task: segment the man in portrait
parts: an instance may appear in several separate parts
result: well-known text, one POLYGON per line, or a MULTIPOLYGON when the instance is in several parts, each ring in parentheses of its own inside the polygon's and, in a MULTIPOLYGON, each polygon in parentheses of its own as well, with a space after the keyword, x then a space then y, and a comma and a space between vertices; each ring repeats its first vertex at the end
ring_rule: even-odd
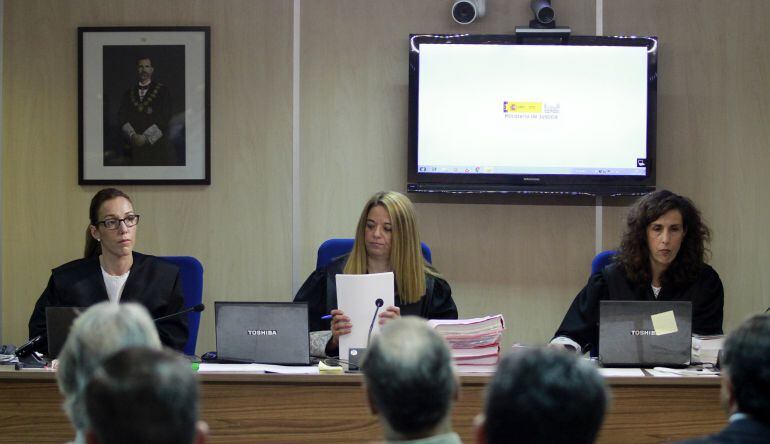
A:
POLYGON ((141 56, 136 60, 137 82, 124 93, 118 113, 118 124, 124 139, 128 162, 132 166, 155 166, 172 165, 176 163, 174 146, 170 141, 168 133, 172 112, 172 99, 167 86, 153 80, 154 67, 150 58, 145 56, 141 56))

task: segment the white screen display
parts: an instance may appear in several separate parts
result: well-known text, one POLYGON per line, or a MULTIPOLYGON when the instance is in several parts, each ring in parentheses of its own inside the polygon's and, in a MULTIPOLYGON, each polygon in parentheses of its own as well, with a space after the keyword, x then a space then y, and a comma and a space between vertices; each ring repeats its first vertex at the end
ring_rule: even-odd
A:
POLYGON ((642 176, 646 175, 648 59, 646 47, 606 46, 468 44, 423 44, 419 46, 418 150, 417 165, 419 173, 621 175, 642 176))

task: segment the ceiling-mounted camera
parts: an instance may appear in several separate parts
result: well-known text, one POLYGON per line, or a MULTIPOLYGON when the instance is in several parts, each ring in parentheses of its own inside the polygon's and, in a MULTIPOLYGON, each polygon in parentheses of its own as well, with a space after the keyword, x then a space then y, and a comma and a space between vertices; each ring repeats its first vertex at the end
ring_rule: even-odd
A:
POLYGON ((472 23, 479 17, 483 17, 485 13, 486 0, 454 0, 451 10, 452 18, 459 24, 466 25, 472 23))
POLYGON ((535 17, 529 23, 529 27, 516 26, 516 35, 520 37, 537 36, 555 36, 560 38, 564 38, 570 35, 571 31, 570 27, 560 26, 556 26, 555 13, 550 0, 531 0, 531 8, 535 17))

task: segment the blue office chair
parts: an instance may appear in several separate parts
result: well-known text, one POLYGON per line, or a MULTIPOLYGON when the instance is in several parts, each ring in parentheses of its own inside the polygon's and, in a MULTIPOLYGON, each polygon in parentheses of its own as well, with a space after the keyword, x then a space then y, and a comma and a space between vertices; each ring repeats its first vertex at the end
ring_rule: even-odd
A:
POLYGON ((603 270, 605 266, 609 265, 614 261, 614 257, 618 252, 614 250, 607 250, 597 254, 592 261, 591 266, 591 275, 595 274, 603 270))
MULTIPOLYGON (((346 238, 332 238, 323 242, 318 249, 316 269, 319 270, 323 268, 334 259, 350 252, 352 249, 354 243, 354 239, 346 238)), ((432 258, 430 249, 425 243, 421 243, 423 256, 428 263, 432 263, 432 258)))
MULTIPOLYGON (((178 266, 180 270, 180 276, 184 293, 184 308, 192 307, 202 302, 203 280, 203 269, 202 265, 196 258, 189 256, 166 256, 160 258, 178 266)), ((188 314, 188 322, 189 336, 184 348, 185 355, 194 355, 195 353, 200 320, 200 312, 192 312, 188 314)))

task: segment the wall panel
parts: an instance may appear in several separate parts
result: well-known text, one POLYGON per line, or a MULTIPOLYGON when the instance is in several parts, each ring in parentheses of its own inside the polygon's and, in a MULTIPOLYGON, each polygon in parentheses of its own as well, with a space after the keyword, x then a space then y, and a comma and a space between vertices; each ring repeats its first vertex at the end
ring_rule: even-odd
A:
POLYGON ((765 311, 770 304, 770 276, 767 271, 770 263, 770 238, 766 235, 770 211, 767 202, 767 192, 770 188, 767 171, 770 167, 770 131, 766 122, 770 119, 770 61, 766 55, 770 40, 765 28, 770 18, 770 3, 762 0, 744 1, 739 4, 717 0, 660 1, 604 0, 604 28, 606 33, 658 35, 660 40, 658 127, 658 185, 691 197, 700 208, 713 233, 711 262, 719 273, 725 286, 725 329, 730 330, 749 314, 765 311))
POLYGON ((211 118, 212 186, 137 186, 123 187, 134 199, 137 211, 143 216, 138 235, 137 250, 158 255, 194 255, 205 265, 204 302, 209 306, 203 315, 198 351, 214 350, 213 300, 290 299, 291 235, 291 1, 129 1, 12 1, 5 1, 4 69, 3 233, 3 338, 16 344, 26 338, 29 313, 48 279, 51 268, 81 255, 90 196, 101 187, 77 185, 77 26, 211 25, 211 118))
MULTIPOLYGON (((375 190, 406 188, 407 35, 414 32, 507 33, 530 19, 529 1, 488 0, 488 15, 466 28, 455 24, 449 14, 451 0, 322 0, 301 2, 299 191, 292 197, 292 1, 105 1, 8 0, 4 1, 3 68, 2 253, 3 337, 6 342, 20 342, 26 335, 26 323, 33 304, 45 284, 51 268, 80 255, 89 197, 99 188, 77 186, 77 26, 204 25, 212 26, 212 186, 126 187, 143 216, 137 249, 154 254, 189 254, 199 257, 206 267, 205 298, 211 309, 204 313, 198 351, 214 349, 213 300, 290 300, 292 288, 292 242, 299 242, 301 277, 313 270, 316 248, 325 238, 352 235, 361 205, 375 190), (292 198, 299 199, 300 214, 292 215, 292 198), (292 223, 298 224, 299 237, 292 240, 292 223)), ((733 328, 745 315, 770 306, 768 268, 770 243, 763 229, 770 215, 765 204, 770 160, 767 145, 769 59, 762 56, 770 38, 761 30, 770 17, 770 4, 761 0, 746 1, 740 12, 717 0, 657 1, 603 0, 604 34, 653 34, 661 36, 658 151, 658 184, 694 198, 714 230, 713 263, 722 276, 728 293, 726 327, 733 328)), ((415 196, 424 239, 432 247, 436 264, 452 284, 462 317, 501 312, 508 318, 507 342, 543 343, 549 338, 572 298, 586 281, 588 264, 594 252, 594 201, 588 198, 415 196)), ((571 26, 576 34, 595 33, 595 0, 556 3, 558 24, 571 26)), ((616 248, 629 200, 605 198, 601 234, 604 248, 616 248)))
MULTIPOLYGON (((466 27, 455 24, 450 17, 451 0, 381 2, 379 1, 338 0, 302 3, 301 114, 301 216, 302 276, 313 270, 317 245, 329 237, 352 237, 361 206, 372 193, 384 189, 404 190, 406 186, 408 63, 408 34, 423 32, 448 33, 511 33, 516 25, 526 25, 532 16, 528 1, 487 1, 487 16, 466 27)), ((462 317, 502 312, 510 322, 506 342, 518 341, 542 343, 549 339, 571 300, 587 277, 588 264, 593 254, 594 236, 592 199, 532 198, 482 198, 470 197, 440 198, 411 196, 417 203, 424 239, 433 248, 435 263, 450 281, 462 317)), ((557 5, 557 22, 574 27, 575 33, 594 34, 595 25, 594 1, 576 1, 557 5)))

